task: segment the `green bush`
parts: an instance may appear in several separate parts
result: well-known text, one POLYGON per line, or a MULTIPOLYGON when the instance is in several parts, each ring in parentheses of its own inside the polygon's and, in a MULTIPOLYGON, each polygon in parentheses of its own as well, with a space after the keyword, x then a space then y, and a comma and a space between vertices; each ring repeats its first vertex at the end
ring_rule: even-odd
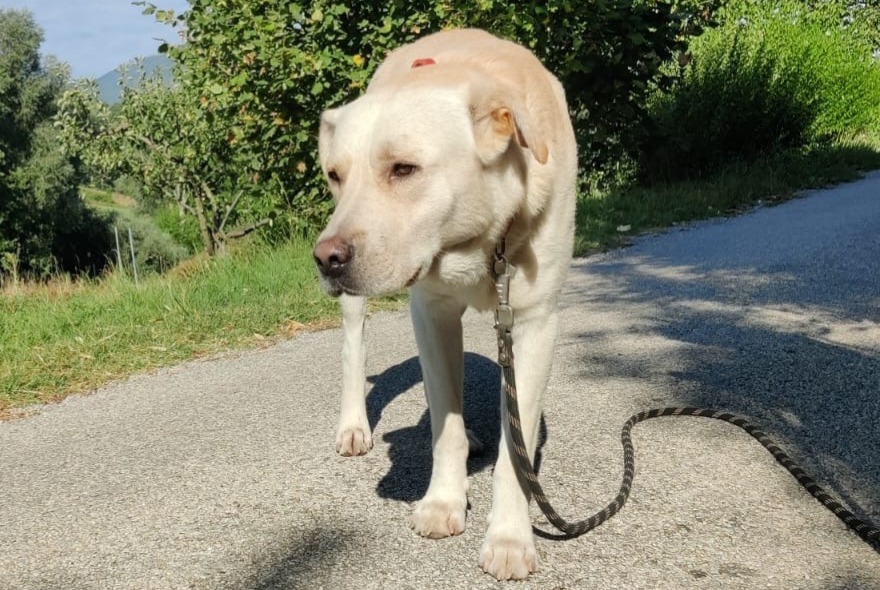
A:
MULTIPOLYGON (((869 53, 880 50, 880 4, 874 0, 803 0, 796 2, 787 0, 774 5, 774 9, 787 12, 798 18, 820 26, 823 30, 840 29, 845 30, 848 38, 858 44, 869 53)), ((759 0, 740 0, 732 5, 745 15, 762 10, 759 0)))
POLYGON ((109 218, 90 209, 80 197, 78 186, 81 177, 74 164, 57 148, 57 135, 51 125, 45 122, 32 131, 30 156, 4 180, 11 198, 3 203, 7 216, 0 225, 0 237, 9 236, 9 245, 3 249, 15 253, 22 273, 38 279, 46 278, 59 272, 96 275, 103 271, 112 251, 109 218))
POLYGON ((831 139, 880 130, 880 62, 873 58, 865 35, 854 33, 863 30, 834 20, 827 5, 812 13, 805 2, 788 1, 776 3, 733 2, 721 13, 722 25, 691 43, 692 62, 684 68, 680 81, 666 93, 657 93, 651 105, 652 129, 641 155, 640 171, 644 178, 652 180, 694 177, 709 173, 732 160, 752 160, 769 151, 807 145, 831 139))
POLYGON ((189 248, 177 242, 175 238, 164 230, 150 217, 129 211, 120 211, 117 216, 115 222, 119 235, 122 263, 125 268, 130 268, 130 248, 127 229, 131 229, 138 271, 142 273, 148 271, 165 272, 190 256, 191 252, 189 248))
POLYGON ((171 204, 156 208, 151 214, 157 225, 161 230, 171 236, 176 243, 186 248, 189 253, 193 254, 201 250, 198 222, 193 216, 181 216, 177 206, 171 204))

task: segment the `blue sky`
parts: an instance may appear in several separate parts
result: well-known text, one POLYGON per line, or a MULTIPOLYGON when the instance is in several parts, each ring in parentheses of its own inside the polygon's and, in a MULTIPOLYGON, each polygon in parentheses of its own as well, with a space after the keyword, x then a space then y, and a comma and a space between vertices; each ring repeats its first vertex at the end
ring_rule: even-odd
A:
MULTIPOLYGON (((43 30, 44 40, 41 50, 43 54, 52 54, 71 65, 73 77, 97 77, 136 57, 143 57, 155 54, 160 42, 156 38, 163 39, 171 43, 178 43, 176 29, 155 22, 154 17, 142 15, 142 7, 132 5, 130 0, 0 0, 0 8, 28 9, 33 15, 35 20, 43 30)), ((179 14, 187 8, 187 0, 152 0, 159 8, 173 9, 179 14)))

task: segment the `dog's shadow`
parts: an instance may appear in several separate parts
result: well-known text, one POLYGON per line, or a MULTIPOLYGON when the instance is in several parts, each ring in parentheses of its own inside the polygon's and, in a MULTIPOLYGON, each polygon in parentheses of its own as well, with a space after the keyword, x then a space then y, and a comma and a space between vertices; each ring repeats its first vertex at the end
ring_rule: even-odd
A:
MULTIPOLYGON (((464 417, 466 426, 484 446, 478 454, 472 452, 468 460, 468 474, 479 472, 493 464, 497 457, 500 432, 499 411, 500 389, 500 373, 497 363, 485 357, 474 353, 464 353, 464 417)), ((377 485, 377 492, 380 497, 409 502, 421 499, 427 490, 431 474, 432 462, 430 416, 426 408, 417 424, 385 433, 382 439, 389 444, 388 453, 393 465, 377 485)), ((397 397, 423 380, 418 359, 414 357, 368 379, 373 385, 367 399, 367 410, 371 431, 375 429, 383 411, 397 397)), ((536 464, 536 470, 540 464, 540 449, 546 439, 546 427, 542 416, 536 464)))

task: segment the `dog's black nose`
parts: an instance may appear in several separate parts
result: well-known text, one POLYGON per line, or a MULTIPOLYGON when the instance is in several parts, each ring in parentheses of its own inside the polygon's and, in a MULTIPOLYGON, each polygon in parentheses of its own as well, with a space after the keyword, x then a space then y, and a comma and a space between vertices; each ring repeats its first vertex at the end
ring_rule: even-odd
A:
POLYGON ((315 261, 324 276, 334 278, 340 276, 344 271, 346 265, 352 260, 354 253, 354 247, 345 239, 337 235, 321 240, 317 243, 313 253, 315 261))

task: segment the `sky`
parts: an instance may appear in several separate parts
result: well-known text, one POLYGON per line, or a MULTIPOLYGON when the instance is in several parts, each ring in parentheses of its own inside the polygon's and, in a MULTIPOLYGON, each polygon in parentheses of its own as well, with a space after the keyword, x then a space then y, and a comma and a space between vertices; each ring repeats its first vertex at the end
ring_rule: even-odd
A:
MULTIPOLYGON (((0 9, 27 9, 33 14, 34 19, 43 30, 44 40, 40 50, 43 55, 51 54, 71 66, 73 77, 98 77, 137 57, 146 57, 157 53, 157 49, 163 40, 173 44, 178 43, 177 30, 155 22, 154 16, 142 15, 143 7, 132 5, 131 0, 0 0, 0 9)), ((187 0, 151 0, 158 8, 175 10, 178 15, 187 8, 187 0)))

